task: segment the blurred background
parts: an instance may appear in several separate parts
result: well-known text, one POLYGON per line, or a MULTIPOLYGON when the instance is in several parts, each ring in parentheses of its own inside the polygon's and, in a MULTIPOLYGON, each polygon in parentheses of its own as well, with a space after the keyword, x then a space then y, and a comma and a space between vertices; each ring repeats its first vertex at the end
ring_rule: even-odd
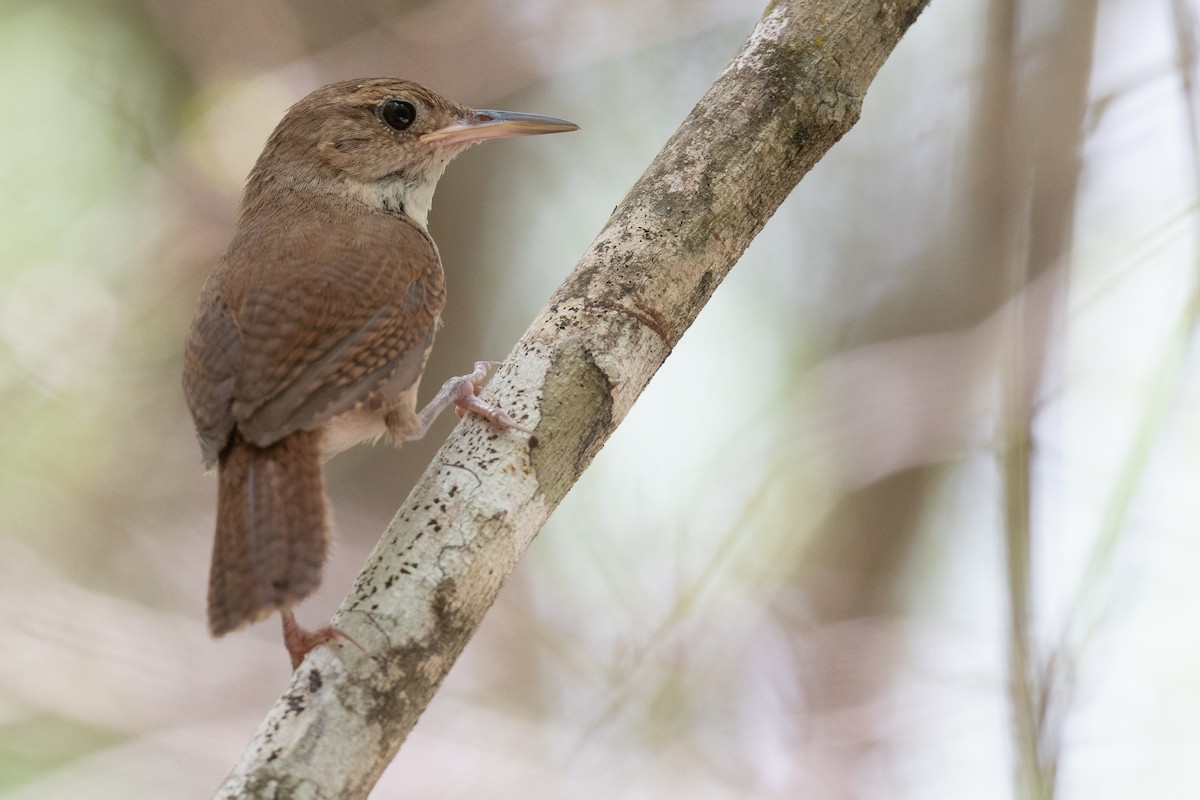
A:
MULTIPOLYGON (((1200 12, 1192 0, 981 0, 932 3, 867 94, 862 120, 798 187, 739 264, 530 551, 375 793, 374 797, 723 798, 1200 797, 1200 359, 1197 348, 1200 146, 1196 52, 1200 12)), ((203 474, 179 383, 181 346, 200 285, 225 247, 245 174, 286 107, 322 82, 383 74, 414 78, 465 104, 547 113, 580 123, 579 134, 490 144, 457 159, 440 185, 430 222, 447 268, 450 303, 424 386, 506 354, 638 175, 750 32, 762 8, 739 0, 211 0, 4 0, 0 15, 0 359, 0 796, 7 798, 208 798, 289 677, 275 622, 211 642, 203 616, 216 480, 203 474)), ((454 419, 448 414, 425 443, 356 449, 327 464, 338 541, 321 593, 299 609, 304 623, 323 623, 454 419)))

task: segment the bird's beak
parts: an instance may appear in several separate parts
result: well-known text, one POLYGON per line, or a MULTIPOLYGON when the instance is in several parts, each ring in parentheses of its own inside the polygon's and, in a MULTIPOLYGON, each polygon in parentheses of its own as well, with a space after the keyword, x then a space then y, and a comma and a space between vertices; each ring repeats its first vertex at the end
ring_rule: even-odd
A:
POLYGON ((531 114, 495 110, 478 109, 470 110, 457 122, 421 136, 420 142, 442 144, 470 144, 491 139, 573 131, 579 129, 576 124, 561 119, 531 114))

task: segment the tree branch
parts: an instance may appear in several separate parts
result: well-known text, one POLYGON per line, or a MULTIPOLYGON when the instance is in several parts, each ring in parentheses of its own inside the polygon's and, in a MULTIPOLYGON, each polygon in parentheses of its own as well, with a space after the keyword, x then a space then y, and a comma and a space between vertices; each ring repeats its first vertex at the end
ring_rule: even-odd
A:
POLYGON ((364 647, 317 648, 302 664, 218 794, 218 798, 365 798, 488 610, 504 581, 547 518, 599 450, 743 251, 800 179, 858 119, 864 94, 879 68, 929 0, 777 0, 771 3, 745 45, 628 194, 595 241, 525 334, 488 388, 491 400, 537 431, 535 438, 495 433, 482 421, 467 420, 453 431, 378 544, 332 623, 364 647))

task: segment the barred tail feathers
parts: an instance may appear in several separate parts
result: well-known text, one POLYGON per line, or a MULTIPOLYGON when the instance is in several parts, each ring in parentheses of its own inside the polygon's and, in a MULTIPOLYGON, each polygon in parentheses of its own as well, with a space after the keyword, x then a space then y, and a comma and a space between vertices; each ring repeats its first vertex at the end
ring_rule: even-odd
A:
POLYGON ((269 446, 260 448, 244 440, 235 431, 234 440, 220 458, 217 521, 208 594, 209 629, 215 638, 266 617, 274 611, 288 609, 318 589, 330 539, 328 511, 320 465, 321 431, 298 431, 269 446))

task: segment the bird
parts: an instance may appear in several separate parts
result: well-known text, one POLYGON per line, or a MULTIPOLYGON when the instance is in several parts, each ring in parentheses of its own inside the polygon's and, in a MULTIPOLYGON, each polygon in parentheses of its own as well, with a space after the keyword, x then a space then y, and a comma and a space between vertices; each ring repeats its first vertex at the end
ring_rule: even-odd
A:
POLYGON ((426 227, 435 187, 449 161, 472 145, 491 139, 572 131, 579 126, 556 117, 465 107, 411 81, 386 77, 343 81, 320 87, 289 108, 270 136, 247 179, 229 246, 203 285, 184 348, 182 385, 206 467, 218 472, 217 515, 206 606, 209 632, 217 638, 280 611, 293 669, 313 647, 347 636, 329 626, 310 632, 297 624, 292 608, 318 588, 330 543, 330 514, 322 476, 322 461, 360 442, 385 438, 397 445, 421 438, 445 407, 480 415, 501 430, 526 430, 510 416, 476 397, 492 362, 477 362, 471 374, 449 379, 431 401, 418 412, 416 395, 445 303, 445 280, 439 252, 426 227))

